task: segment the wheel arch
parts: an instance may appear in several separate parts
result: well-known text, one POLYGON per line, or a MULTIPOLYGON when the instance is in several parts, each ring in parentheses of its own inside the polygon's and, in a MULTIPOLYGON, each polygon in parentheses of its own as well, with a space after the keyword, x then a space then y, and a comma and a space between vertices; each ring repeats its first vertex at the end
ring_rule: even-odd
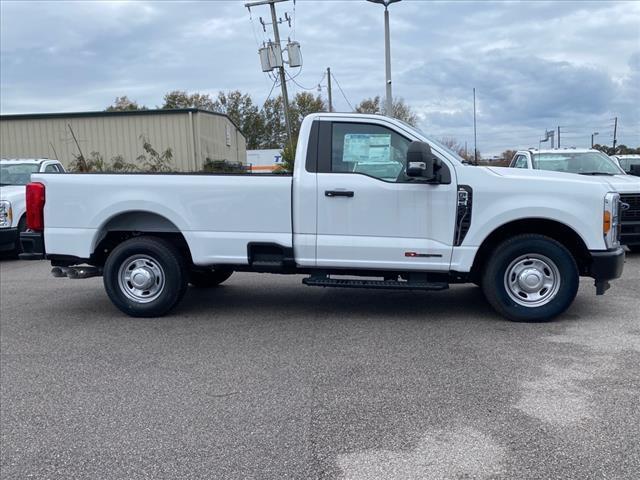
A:
POLYGON ((471 277, 475 280, 479 279, 486 263, 497 246, 507 239, 516 235, 525 234, 539 234, 554 239, 566 247, 573 256, 575 260, 581 275, 586 273, 590 262, 590 254, 585 242, 579 234, 569 226, 559 221, 543 218, 526 218, 508 222, 494 229, 482 242, 475 256, 471 271, 471 277))
POLYGON ((112 216, 103 222, 95 234, 92 246, 92 260, 101 265, 113 248, 130 238, 137 236, 155 236, 169 241, 176 246, 189 262, 191 262, 191 251, 188 243, 181 231, 172 221, 160 214, 144 210, 129 210, 112 216))

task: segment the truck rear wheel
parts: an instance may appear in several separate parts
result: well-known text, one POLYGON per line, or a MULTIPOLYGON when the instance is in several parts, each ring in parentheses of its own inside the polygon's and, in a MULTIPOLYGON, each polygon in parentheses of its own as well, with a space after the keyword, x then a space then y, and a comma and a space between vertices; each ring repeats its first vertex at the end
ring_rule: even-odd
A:
POLYGON ((163 239, 151 237, 137 237, 128 240, 117 246, 108 257, 104 266, 103 279, 107 294, 116 307, 126 314, 136 317, 155 317, 162 316, 170 310, 182 299, 187 287, 188 273, 184 259, 176 247, 163 239))
POLYGON ((579 286, 579 272, 573 256, 562 244, 548 237, 541 235, 528 234, 515 237, 504 242, 497 247, 486 265, 482 280, 482 286, 485 296, 494 309, 511 321, 522 322, 539 322, 548 321, 564 312, 574 300, 579 286))
POLYGON ((217 286, 227 280, 232 275, 233 271, 224 269, 217 269, 215 270, 192 270, 190 273, 189 283, 196 288, 209 288, 217 286))

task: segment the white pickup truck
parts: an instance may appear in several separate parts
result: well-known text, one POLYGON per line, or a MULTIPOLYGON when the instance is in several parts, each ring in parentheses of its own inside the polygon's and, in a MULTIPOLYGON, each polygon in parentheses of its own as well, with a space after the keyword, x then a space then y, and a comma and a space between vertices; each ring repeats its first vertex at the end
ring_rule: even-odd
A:
POLYGON ((612 191, 620 193, 622 208, 620 216, 620 242, 634 252, 640 252, 640 180, 637 176, 629 175, 620 167, 619 163, 598 150, 569 148, 565 149, 547 149, 543 150, 533 149, 517 151, 509 167, 552 171, 570 175, 577 174, 596 177, 612 191))
POLYGON ((580 276, 594 277, 597 295, 609 288, 608 281, 621 276, 625 254, 618 241, 620 197, 597 179, 540 171, 466 166, 455 154, 411 126, 383 116, 327 113, 310 115, 302 122, 293 175, 129 174, 33 175, 27 190, 28 232, 22 233, 23 259, 50 259, 54 276, 74 278, 102 275, 107 295, 120 310, 133 316, 163 316, 181 300, 189 283, 198 286, 216 286, 236 271, 308 275, 302 282, 309 286, 422 290, 443 290, 453 283, 473 282, 481 286, 490 304, 501 314, 514 321, 544 321, 561 314, 575 300, 580 276))
POLYGON ((64 167, 58 160, 42 158, 44 159, 0 159, 0 252, 7 252, 18 253, 20 244, 19 235, 26 227, 26 213, 25 186, 30 180, 30 175, 37 172, 56 173, 65 173, 64 167))

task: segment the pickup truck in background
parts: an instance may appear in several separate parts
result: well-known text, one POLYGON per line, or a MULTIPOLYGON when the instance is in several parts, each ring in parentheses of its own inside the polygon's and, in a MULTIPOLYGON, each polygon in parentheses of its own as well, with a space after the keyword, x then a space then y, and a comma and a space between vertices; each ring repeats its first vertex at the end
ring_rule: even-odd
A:
POLYGON ((50 259, 55 277, 81 278, 102 275, 107 295, 120 310, 132 316, 163 316, 181 300, 189 283, 203 287, 217 286, 236 271, 307 275, 302 282, 309 286, 409 290, 445 290, 450 284, 472 282, 481 286, 489 303, 502 315, 514 321, 546 321, 564 312, 576 297, 580 275, 595 278, 596 293, 602 295, 623 270, 624 252, 618 241, 619 194, 597 178, 540 171, 467 166, 454 153, 409 125, 384 116, 326 113, 309 115, 301 125, 293 175, 201 174, 107 174, 33 175, 27 190, 27 221, 29 230, 21 235, 25 259, 50 259))
POLYGON ((640 176, 640 154, 626 154, 624 155, 613 155, 609 158, 612 158, 620 168, 624 170, 628 175, 640 176))
POLYGON ((570 148, 566 149, 550 149, 540 150, 534 149, 517 151, 509 167, 518 168, 540 170, 577 174, 596 177, 609 188, 613 191, 620 193, 621 201, 623 206, 620 219, 621 227, 620 242, 634 252, 640 252, 640 178, 632 175, 627 175, 617 162, 610 157, 595 149, 581 149, 570 148))
POLYGON ((31 174, 40 172, 53 173, 64 173, 64 168, 58 160, 52 159, 0 159, 0 252, 10 252, 14 254, 20 251, 19 234, 26 229, 26 213, 25 186, 30 180, 31 174))

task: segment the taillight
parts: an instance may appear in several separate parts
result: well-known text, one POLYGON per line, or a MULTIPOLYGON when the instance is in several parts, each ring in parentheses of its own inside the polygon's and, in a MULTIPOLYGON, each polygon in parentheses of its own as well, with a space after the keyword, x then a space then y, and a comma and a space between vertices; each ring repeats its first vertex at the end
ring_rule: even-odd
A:
POLYGON ((27 228, 36 231, 40 231, 44 230, 44 216, 45 194, 45 187, 42 183, 36 182, 32 182, 26 185, 26 207, 27 211, 26 216, 26 222, 27 228))

